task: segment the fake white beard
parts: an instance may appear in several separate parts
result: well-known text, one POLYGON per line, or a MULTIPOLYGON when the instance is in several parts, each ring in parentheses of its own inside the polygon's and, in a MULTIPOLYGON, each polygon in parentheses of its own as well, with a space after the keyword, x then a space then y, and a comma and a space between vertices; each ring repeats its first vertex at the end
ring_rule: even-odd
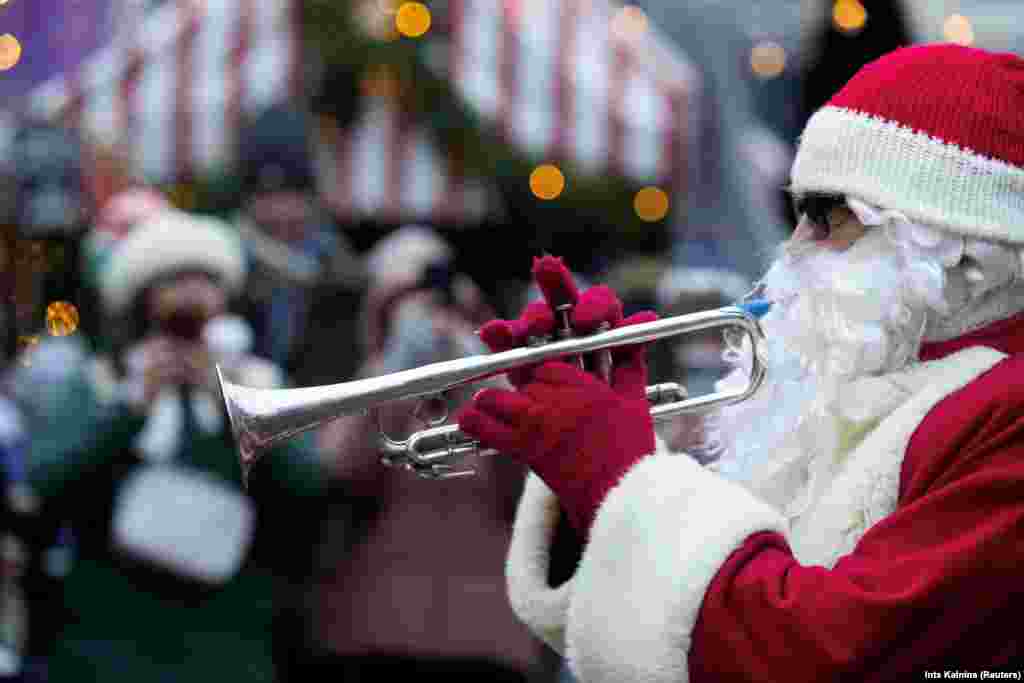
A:
MULTIPOLYGON (((767 340, 764 353, 768 373, 763 387, 752 399, 711 414, 705 420, 705 442, 698 456, 701 460, 717 460, 717 468, 723 476, 747 483, 757 465, 771 456, 783 439, 799 430, 807 420, 825 413, 845 384, 863 377, 891 372, 914 362, 929 322, 951 315, 970 299, 969 285, 961 273, 951 276, 951 270, 963 257, 965 240, 883 215, 851 200, 851 206, 866 225, 876 224, 844 252, 831 251, 806 241, 784 243, 779 257, 761 282, 762 295, 775 303, 761 321, 767 340)), ((725 359, 734 369, 718 383, 718 390, 745 387, 752 363, 749 339, 728 344, 725 359)), ((830 453, 837 444, 838 435, 825 433, 815 426, 813 450, 830 453)))

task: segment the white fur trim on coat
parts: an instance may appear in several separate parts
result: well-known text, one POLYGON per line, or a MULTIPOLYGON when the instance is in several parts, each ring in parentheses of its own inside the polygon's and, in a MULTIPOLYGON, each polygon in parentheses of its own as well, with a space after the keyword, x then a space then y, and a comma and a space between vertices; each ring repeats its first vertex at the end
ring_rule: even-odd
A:
MULTIPOLYGON (((895 511, 898 501, 901 471, 908 444, 927 414, 947 397, 966 386, 1005 358, 1005 354, 986 347, 970 347, 944 358, 915 365, 906 371, 892 374, 883 379, 908 392, 908 396, 883 419, 846 458, 822 496, 797 518, 791 521, 789 540, 793 554, 801 564, 833 567, 841 557, 851 552, 868 529, 895 511)), ((851 392, 851 404, 857 397, 851 392)))
POLYGON ((635 465, 600 507, 578 571, 568 582, 553 590, 547 583, 550 546, 560 511, 556 497, 541 481, 531 474, 516 519, 508 567, 510 594, 515 611, 540 636, 568 658, 573 669, 584 683, 686 683, 691 635, 708 586, 730 554, 756 531, 783 532, 801 563, 832 566, 839 555, 848 553, 867 529, 895 509, 901 467, 907 443, 926 414, 943 399, 998 363, 1005 355, 988 348, 970 348, 943 359, 917 365, 885 378, 896 392, 881 413, 881 423, 846 458, 823 497, 788 530, 783 514, 748 490, 725 479, 686 456, 664 453, 664 449, 635 465))
POLYGON ((553 589, 548 582, 548 572, 550 564, 551 545, 561 512, 556 496, 539 477, 531 473, 526 480, 524 491, 519 504, 510 545, 506 570, 510 602, 517 615, 536 634, 558 653, 565 653, 565 625, 573 579, 553 589))
POLYGON ((689 457, 658 453, 638 463, 609 494, 596 517, 589 544, 576 576, 569 612, 567 635, 569 662, 585 683, 680 683, 688 680, 688 657, 692 632, 708 586, 724 562, 750 535, 762 531, 786 532, 784 517, 743 488, 708 471, 689 457))
POLYGON ((547 584, 550 547, 560 512, 556 496, 533 474, 528 479, 515 524, 507 568, 511 603, 519 617, 558 652, 566 653, 574 669, 586 683, 677 683, 688 680, 687 659, 690 637, 706 588, 725 560, 751 534, 765 530, 784 532, 785 522, 782 516, 738 485, 726 481, 685 456, 659 452, 636 465, 610 493, 598 512, 579 570, 573 578, 555 589, 547 584))

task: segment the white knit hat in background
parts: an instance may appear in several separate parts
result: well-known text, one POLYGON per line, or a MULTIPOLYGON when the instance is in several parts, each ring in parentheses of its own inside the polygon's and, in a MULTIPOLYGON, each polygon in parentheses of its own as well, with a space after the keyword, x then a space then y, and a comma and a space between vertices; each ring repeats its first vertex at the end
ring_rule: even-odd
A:
POLYGON ((366 257, 367 269, 373 287, 389 287, 397 285, 408 285, 416 282, 422 277, 427 266, 438 261, 446 261, 454 258, 454 251, 445 239, 434 230, 425 226, 411 224, 402 227, 378 241, 371 249, 366 257))
POLYGON ((157 278, 182 270, 202 270, 217 276, 231 294, 237 294, 243 286, 246 270, 244 251, 237 234, 229 225, 215 218, 196 215, 170 208, 156 211, 144 219, 132 224, 98 223, 86 239, 84 253, 86 275, 92 280, 100 295, 104 311, 112 316, 124 313, 140 293, 157 278))

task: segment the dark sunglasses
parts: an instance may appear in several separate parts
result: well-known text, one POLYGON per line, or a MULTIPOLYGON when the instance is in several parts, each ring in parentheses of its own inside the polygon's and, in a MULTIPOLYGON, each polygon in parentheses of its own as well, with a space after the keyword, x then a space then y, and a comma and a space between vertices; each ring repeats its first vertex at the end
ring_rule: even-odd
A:
POLYGON ((830 217, 834 209, 846 207, 846 199, 843 195, 823 194, 810 194, 793 196, 793 208, 798 222, 805 214, 814 226, 816 239, 827 239, 834 226, 831 224, 830 217))

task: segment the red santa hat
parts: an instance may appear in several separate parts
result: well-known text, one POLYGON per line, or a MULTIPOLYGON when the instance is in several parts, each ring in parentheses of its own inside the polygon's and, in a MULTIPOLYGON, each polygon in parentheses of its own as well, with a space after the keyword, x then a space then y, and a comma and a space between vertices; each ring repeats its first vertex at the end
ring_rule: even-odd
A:
POLYGON ((134 186, 117 193, 104 204, 98 214, 95 223, 95 230, 117 234, 127 233, 135 224, 154 215, 159 212, 173 208, 169 200, 161 193, 154 189, 144 186, 134 186))
POLYGON ((865 66, 826 105, 812 116, 804 130, 791 173, 792 189, 797 194, 819 193, 842 194, 903 213, 909 218, 937 228, 984 239, 1024 244, 1024 59, 1009 53, 997 53, 950 44, 904 47, 865 66))

